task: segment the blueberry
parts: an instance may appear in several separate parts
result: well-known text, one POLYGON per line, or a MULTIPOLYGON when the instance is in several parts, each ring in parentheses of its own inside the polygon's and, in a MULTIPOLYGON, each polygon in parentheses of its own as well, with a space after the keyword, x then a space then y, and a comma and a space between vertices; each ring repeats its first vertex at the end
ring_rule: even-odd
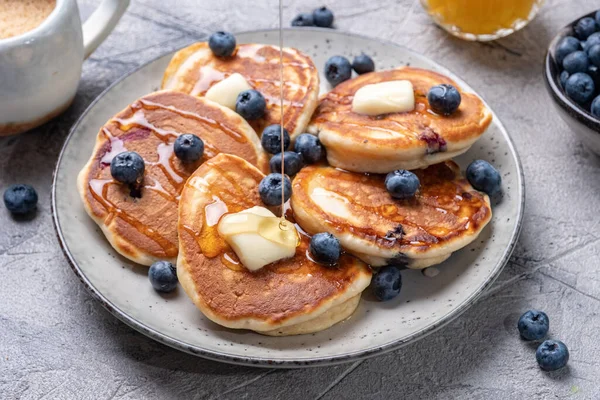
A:
POLYGON ((588 54, 589 56, 589 49, 593 46, 597 44, 600 44, 600 32, 596 32, 591 35, 590 35, 586 41, 582 43, 583 47, 583 48, 588 54))
POLYGON ((564 69, 571 74, 578 72, 586 72, 589 65, 589 60, 587 54, 583 51, 575 51, 565 57, 562 64, 564 69))
MULTIPOLYGON (((298 153, 290 151, 286 151, 283 158, 284 168, 284 173, 289 176, 293 176, 297 174, 303 166, 302 156, 298 153)), ((273 156, 270 161, 270 168, 271 172, 276 173, 281 173, 282 153, 278 153, 273 156)))
POLYGON ((328 81, 332 86, 336 86, 342 82, 343 82, 351 78, 352 67, 348 59, 342 56, 333 56, 328 59, 325 65, 325 76, 328 81))
POLYGON ((597 25, 594 19, 590 17, 586 17, 579 20, 573 28, 576 35, 581 41, 586 39, 597 30, 597 25))
POLYGON ((312 14, 310 13, 302 13, 298 15, 292 20, 291 26, 296 26, 303 27, 310 26, 314 26, 314 19, 312 14))
POLYGON ((204 147, 204 142, 197 136, 193 134, 182 134, 175 140, 174 147, 174 152, 176 156, 184 162, 193 162, 198 160, 203 157, 204 147))
POLYGON ((164 261, 158 261, 151 265, 148 271, 148 277, 154 289, 160 292, 171 292, 177 287, 178 281, 176 269, 170 262, 164 261))
POLYGON ((594 65, 590 65, 588 68, 587 73, 592 79, 594 83, 595 87, 600 87, 600 68, 599 68, 594 65))
POLYGON ((38 196, 36 191, 32 186, 25 184, 15 184, 8 187, 5 191, 3 197, 5 205, 9 212, 16 215, 24 215, 30 213, 37 208, 38 196))
POLYGON ((123 183, 132 185, 140 183, 144 174, 145 168, 145 164, 143 158, 136 152, 127 151, 118 154, 112 159, 110 169, 112 177, 116 180, 123 183))
POLYGON ((359 54, 361 55, 355 57, 352 64, 352 69, 359 74, 363 74, 366 73, 375 71, 375 66, 374 62, 371 57, 363 53, 359 54))
POLYGON ((314 24, 319 27, 329 28, 332 27, 333 22, 334 18, 333 12, 326 7, 324 6, 314 10, 313 13, 314 24))
POLYGON ((501 191, 501 177, 498 171, 489 163, 483 160, 474 160, 467 168, 466 175, 469 182, 475 189, 482 191, 491 196, 501 191))
POLYGON ((296 138, 294 148, 295 152, 299 153, 302 155, 304 163, 311 164, 316 163, 323 159, 325 154, 325 150, 320 141, 316 136, 307 133, 303 133, 296 138))
POLYGON ((600 26, 600 11, 597 11, 595 14, 595 20, 598 26, 600 26))
POLYGON ((567 55, 579 50, 581 50, 581 42, 577 38, 570 36, 566 36, 559 42, 555 50, 555 58, 557 63, 561 66, 564 59, 567 55))
POLYGON ((517 326, 521 337, 526 340, 538 340, 543 339, 547 335, 549 328, 549 320, 547 314, 541 311, 534 310, 530 310, 526 312, 519 318, 517 326))
POLYGON ((413 173, 406 170, 397 170, 387 174, 385 181, 385 185, 387 190, 391 196, 397 199, 406 199, 414 197, 420 186, 419 178, 413 173))
POLYGON ((336 237, 329 233, 316 233, 311 239, 309 249, 314 260, 320 263, 328 265, 335 265, 339 260, 341 252, 341 246, 339 241, 336 237))
MULTIPOLYGON (((282 201, 281 197, 282 193, 282 177, 280 173, 271 173, 262 180, 259 185, 259 192, 262 202, 268 206, 274 206, 281 205, 282 201)), ((285 175, 284 186, 284 203, 291 197, 292 189, 292 185, 290 179, 285 175)))
POLYGON ((588 74, 584 73, 575 73, 570 76, 566 81, 565 90, 567 96, 577 103, 583 105, 591 100, 593 96, 595 89, 595 85, 592 79, 588 74))
POLYGON ((376 298, 381 301, 387 301, 392 299, 399 295, 402 285, 402 278, 400 269, 395 266, 384 266, 373 276, 372 283, 373 291, 376 298))
POLYGON ((563 89, 565 88, 566 82, 570 75, 567 71, 562 71, 559 78, 563 89))
POLYGON ((235 50, 236 46, 236 39, 231 33, 227 32, 221 31, 214 33, 210 36, 208 44, 213 54, 219 57, 228 57, 232 56, 235 50))
POLYGON ((251 89, 240 92, 236 101, 236 112, 247 120, 255 120, 263 117, 266 109, 266 101, 263 95, 255 89, 251 89))
POLYGON ((567 363, 569 359, 569 353, 568 349, 564 343, 558 340, 545 340, 538 348, 536 352, 536 357, 538 364, 542 370, 549 371, 554 371, 564 367, 567 363))
POLYGON ((592 115, 597 118, 600 119, 600 96, 598 96, 592 101, 591 106, 591 110, 590 110, 592 115))
POLYGON ((456 111, 460 105, 461 101, 461 96, 458 90, 454 86, 447 84, 441 84, 431 88, 427 95, 427 99, 432 110, 439 114, 449 115, 456 111))
MULTIPOLYGON (((268 153, 272 154, 276 154, 281 152, 281 125, 276 124, 268 126, 264 129, 261 138, 261 142, 262 146, 268 153)), ((288 149, 290 145, 291 141, 288 131, 284 127, 283 131, 284 143, 284 151, 288 149)))
POLYGON ((588 47, 588 52, 587 52, 589 60, 592 64, 598 67, 600 67, 600 42, 599 44, 595 44, 589 48, 588 47))

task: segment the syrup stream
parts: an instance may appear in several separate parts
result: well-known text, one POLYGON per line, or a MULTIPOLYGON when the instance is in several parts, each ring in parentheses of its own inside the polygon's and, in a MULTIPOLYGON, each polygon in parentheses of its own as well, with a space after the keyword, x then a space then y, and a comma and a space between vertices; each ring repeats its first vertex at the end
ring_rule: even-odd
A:
POLYGON ((287 230, 287 228, 284 210, 285 205, 284 190, 285 186, 284 155, 285 148, 284 147, 284 118, 283 114, 284 106, 284 87, 283 64, 283 36, 282 29, 283 21, 282 4, 283 0, 279 0, 279 36, 280 58, 280 131, 281 153, 281 220, 279 226, 281 230, 287 230))

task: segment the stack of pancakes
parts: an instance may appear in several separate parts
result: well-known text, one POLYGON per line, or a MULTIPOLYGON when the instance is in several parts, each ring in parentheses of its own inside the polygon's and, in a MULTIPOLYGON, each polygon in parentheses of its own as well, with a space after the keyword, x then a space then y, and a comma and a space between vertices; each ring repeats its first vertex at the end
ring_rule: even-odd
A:
POLYGON ((391 264, 421 269, 444 261, 450 254, 473 241, 492 217, 488 196, 473 189, 450 158, 467 151, 491 123, 491 115, 477 95, 461 92, 462 104, 452 116, 439 116, 431 111, 425 95, 431 86, 443 83, 456 84, 443 75, 413 67, 365 74, 341 84, 318 100, 319 75, 311 59, 294 48, 283 49, 284 76, 282 108, 278 47, 255 44, 239 44, 232 58, 215 57, 205 43, 198 43, 177 52, 163 78, 163 90, 140 98, 101 127, 92 156, 79 175, 78 188, 86 210, 120 254, 145 266, 159 260, 177 262, 177 276, 187 294, 206 316, 220 325, 272 335, 291 335, 320 331, 349 317, 358 305, 362 291, 371 283, 371 268, 391 264), (284 125, 293 138, 306 131, 318 135, 327 151, 327 163, 304 167, 293 180, 293 195, 286 208, 286 216, 297 224, 302 239, 293 258, 278 261, 252 273, 246 269, 216 229, 221 216, 262 205, 257 186, 268 171, 268 156, 260 145, 260 135, 265 127, 279 122, 283 112, 284 125), (354 113, 351 106, 354 93, 362 86, 390 80, 410 80, 415 87, 416 110, 371 117, 354 113), (264 118, 247 122, 235 112, 203 97, 209 88, 234 73, 240 73, 253 88, 261 92, 268 103, 264 118), (135 151, 145 159, 146 170, 141 188, 135 193, 112 178, 110 171, 111 158, 124 151, 135 151), (310 235, 326 231, 338 237, 345 251, 336 267, 321 266, 311 259, 308 250, 310 235), (394 200, 385 189, 385 174, 396 169, 414 169, 422 185, 417 195, 411 200, 394 200), (174 155, 173 144, 179 134, 194 133, 205 142, 204 158, 194 163, 183 163, 174 155))

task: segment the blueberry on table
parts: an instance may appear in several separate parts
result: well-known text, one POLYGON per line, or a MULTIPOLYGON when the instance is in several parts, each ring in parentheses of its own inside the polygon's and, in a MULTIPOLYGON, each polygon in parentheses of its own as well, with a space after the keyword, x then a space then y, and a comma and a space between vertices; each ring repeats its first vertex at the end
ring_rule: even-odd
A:
POLYGON ((562 64, 564 69, 571 74, 578 72, 586 72, 589 65, 589 59, 587 55, 584 51, 575 51, 565 57, 562 64))
MULTIPOLYGON (((277 124, 274 124, 269 126, 264 129, 261 138, 261 143, 264 150, 271 154, 276 154, 281 152, 281 125, 277 124)), ((292 141, 288 132, 284 127, 283 132, 283 150, 286 151, 289 147, 291 142, 292 141)))
POLYGON ((271 159, 269 165, 272 173, 281 173, 281 169, 282 159, 283 158, 284 170, 284 173, 289 176, 294 176, 300 171, 303 166, 302 156, 298 153, 290 151, 283 152, 284 157, 282 157, 282 153, 275 154, 271 159))
POLYGON ((174 144, 174 152, 177 157, 184 162, 193 162, 198 160, 203 157, 204 147, 204 142, 197 136, 193 134, 183 134, 178 136, 174 144))
POLYGON ((580 40, 584 40, 588 38, 592 34, 597 31, 598 26, 593 18, 589 17, 586 17, 581 19, 577 22, 573 28, 576 35, 580 40))
POLYGON ((268 206, 276 206, 282 204, 282 184, 284 189, 284 203, 291 197, 292 191, 292 185, 290 179, 285 175, 282 183, 282 177, 281 173, 271 173, 262 180, 259 185, 259 194, 263 203, 268 206))
POLYGON ((328 265, 335 265, 339 260, 341 252, 341 246, 339 241, 336 237, 329 233, 319 233, 312 236, 309 247, 310 252, 314 260, 320 263, 328 265))
POLYGON ((558 340, 545 340, 538 348, 536 352, 536 359, 541 369, 547 371, 554 371, 564 367, 567 363, 569 359, 569 353, 568 349, 564 343, 558 340))
POLYGON ((579 50, 581 50, 581 42, 577 38, 570 36, 566 36, 559 42, 555 50, 555 58, 557 63, 561 66, 564 59, 567 55, 579 50))
POLYGON ((309 26, 314 26, 314 23, 313 14, 309 13, 301 13, 294 18, 291 23, 292 26, 304 27, 309 26))
POLYGON ((467 179, 472 186, 477 190, 482 191, 491 196, 497 193, 501 190, 501 177, 499 173, 491 164, 484 160, 474 160, 467 168, 466 173, 467 179))
POLYGON ((362 74, 366 73, 375 71, 375 66, 374 62, 371 57, 363 53, 355 57, 352 64, 352 67, 357 74, 362 74))
POLYGON ((384 266, 373 276, 372 283, 373 292, 376 298, 381 301, 388 301, 398 296, 401 290, 402 282, 401 272, 399 268, 395 266, 384 266))
POLYGON ((236 101, 236 112, 247 120, 255 120, 263 117, 266 109, 266 101, 263 95, 258 90, 251 89, 240 92, 236 101))
POLYGON ((112 159, 110 169, 112 177, 119 182, 131 185, 139 184, 143 177, 145 169, 145 164, 143 159, 137 152, 127 151, 118 154, 112 159))
POLYGON ((454 86, 447 84, 441 84, 431 88, 427 95, 427 99, 432 110, 439 114, 445 115, 449 115, 455 112, 459 108, 461 101, 461 96, 458 90, 454 86))
POLYGON ((333 12, 326 7, 324 6, 314 10, 313 13, 314 24, 319 27, 329 28, 332 27, 333 22, 334 18, 333 12))
POLYGON ((559 77, 561 85, 562 85, 563 89, 565 88, 566 82, 570 75, 567 71, 562 71, 559 77))
POLYGON ((599 119, 600 119, 600 96, 597 96, 592 102, 590 111, 593 116, 599 119))
POLYGON ((25 184, 15 184, 8 187, 5 191, 3 197, 4 203, 8 211, 16 215, 25 215, 30 213, 36 209, 38 201, 38 194, 32 186, 25 184))
POLYGON ((351 78, 352 67, 348 59, 342 56, 333 56, 328 59, 325 65, 325 76, 328 81, 332 86, 336 86, 341 83, 351 78))
POLYGON ((592 99, 595 89, 595 85, 592 78, 588 74, 584 73, 574 73, 567 79, 565 87, 565 91, 568 97, 578 104, 583 105, 590 101, 592 99))
POLYGON ((405 170, 397 170, 387 174, 385 181, 385 185, 387 190, 393 198, 400 199, 400 200, 407 199, 414 197, 420 186, 419 178, 412 172, 405 170))
POLYGON ((549 318, 545 312, 534 310, 529 310, 522 315, 519 319, 517 326, 520 334, 523 339, 531 341, 532 340, 538 340, 542 339, 547 335, 549 328, 549 318))
POLYGON ((176 269, 170 262, 164 261, 158 261, 151 265, 148 271, 148 276, 153 288, 157 291, 166 293, 173 291, 177 287, 178 281, 176 269))
POLYGON ((320 141, 316 136, 307 133, 303 133, 296 138, 294 148, 295 152, 299 153, 302 155, 304 163, 311 164, 316 163, 320 161, 324 158, 325 154, 325 150, 320 141))
POLYGON ((214 55, 221 57, 228 57, 232 56, 235 50, 236 46, 236 39, 231 33, 227 32, 220 31, 212 34, 209 39, 208 43, 210 48, 214 55))
POLYGON ((589 60, 594 66, 599 67, 600 67, 600 42, 599 44, 595 44, 589 48, 588 49, 588 56, 589 60))

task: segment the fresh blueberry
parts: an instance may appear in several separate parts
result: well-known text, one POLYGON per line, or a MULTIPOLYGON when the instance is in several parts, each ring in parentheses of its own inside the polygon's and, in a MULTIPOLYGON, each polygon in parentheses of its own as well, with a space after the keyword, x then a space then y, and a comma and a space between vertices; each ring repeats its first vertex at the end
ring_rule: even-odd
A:
POLYGON ((573 28, 576 35, 581 41, 586 39, 597 30, 597 26, 596 21, 590 17, 586 17, 579 20, 573 28))
POLYGON ((385 181, 385 185, 387 190, 391 196, 397 199, 406 199, 414 197, 420 186, 419 178, 413 173, 406 170, 397 170, 387 174, 385 181))
POLYGON ((174 147, 174 152, 176 156, 184 162, 193 162, 199 160, 203 156, 204 148, 204 142, 197 136, 193 134, 182 134, 175 140, 174 147))
POLYGON ((593 116, 599 119, 600 119, 600 96, 598 96, 592 101, 591 105, 591 109, 590 111, 593 116))
POLYGON ((583 44, 582 42, 583 48, 588 54, 589 56, 589 49, 593 46, 597 44, 600 44, 600 32, 595 32, 587 38, 587 39, 583 44))
POLYGON ((567 55, 579 50, 581 50, 581 42, 576 38, 572 36, 566 36, 559 42, 556 48, 555 53, 555 58, 557 63, 561 66, 564 59, 567 55))
POLYGON ((549 320, 547 314, 541 311, 533 310, 529 310, 520 317, 517 325, 519 332, 523 339, 528 340, 538 340, 543 339, 547 335, 549 328, 549 320))
MULTIPOLYGON (((284 169, 284 173, 289 176, 293 176, 297 174, 303 166, 302 156, 298 153, 290 151, 285 151, 283 159, 284 169)), ((271 172, 276 173, 281 173, 282 153, 277 154, 273 155, 270 161, 270 168, 271 172)))
POLYGON ((545 340, 538 348, 536 352, 536 357, 538 364, 542 370, 549 371, 554 371, 564 367, 567 363, 569 359, 569 353, 568 349, 564 343, 558 340, 545 340))
POLYGON ((329 233, 316 233, 311 239, 309 249, 314 260, 320 263, 328 265, 335 265, 339 260, 341 252, 341 246, 339 241, 336 237, 329 233))
POLYGON ((255 120, 263 117, 266 109, 266 101, 263 95, 258 90, 251 89, 240 92, 236 101, 236 112, 247 120, 255 120))
POLYGON ((567 71, 562 71, 559 78, 563 89, 565 88, 566 82, 570 75, 567 71))
POLYGON ((432 110, 439 114, 449 115, 456 111, 460 105, 461 101, 461 96, 458 90, 454 86, 447 84, 441 84, 431 88, 427 95, 427 99, 432 110))
POLYGON ((295 26, 302 27, 310 26, 314 26, 314 21, 313 14, 309 13, 302 13, 298 15, 292 20, 291 26, 295 26))
POLYGON ((326 7, 324 6, 314 10, 313 13, 314 24, 319 27, 329 28, 332 27, 333 22, 334 18, 333 12, 326 7))
POLYGON ((600 68, 599 68, 594 65, 590 65, 588 68, 587 73, 592 79, 594 83, 595 87, 600 87, 600 68))
POLYGON ((600 67, 600 42, 599 44, 595 44, 589 48, 588 47, 588 52, 587 52, 589 60, 592 64, 598 67, 600 67))
POLYGON ((371 57, 363 53, 355 57, 352 64, 352 67, 357 74, 362 74, 366 73, 375 71, 375 66, 374 62, 371 57))
POLYGON ((373 291, 376 298, 381 301, 387 301, 392 299, 399 295, 402 285, 402 278, 400 269, 395 266, 384 266, 373 276, 372 283, 373 291))
POLYGON ((177 287, 178 281, 176 269, 170 262, 164 261, 158 261, 151 265, 148 271, 148 277, 154 289, 160 292, 171 292, 177 287))
MULTIPOLYGON (((281 125, 277 124, 268 126, 264 129, 261 138, 261 142, 262 146, 268 153, 272 154, 276 154, 281 152, 281 125)), ((288 149, 290 145, 291 141, 288 131, 284 127, 283 132, 284 143, 283 141, 284 151, 288 149)))
MULTIPOLYGON (((268 206, 276 206, 282 204, 282 177, 280 173, 271 173, 262 180, 259 185, 259 192, 262 202, 268 206)), ((292 189, 292 185, 290 179, 285 175, 284 186, 284 203, 291 197, 292 189)))
POLYGON ((307 133, 303 133, 296 138, 294 148, 295 152, 299 153, 302 155, 304 163, 311 164, 316 163, 323 159, 325 154, 325 150, 320 141, 316 136, 307 133))
POLYGON ((343 82, 351 78, 352 67, 348 59, 342 56, 333 56, 328 59, 325 65, 325 76, 328 81, 332 86, 336 86, 342 82, 343 82))
POLYGON ((466 174, 468 182, 476 189, 482 191, 491 196, 497 193, 501 190, 501 177, 498 171, 489 163, 483 160, 474 160, 467 168, 466 174))
POLYGON ((227 32, 221 31, 214 33, 210 36, 208 44, 213 54, 219 57, 228 57, 232 56, 235 50, 236 46, 236 39, 231 33, 227 32))
POLYGON ((563 64, 563 68, 571 74, 578 72, 586 72, 589 65, 589 60, 587 54, 583 51, 576 51, 564 57, 563 64))
POLYGON ((5 205, 9 212, 16 215, 23 215, 31 213, 36 208, 38 200, 38 194, 32 186, 25 184, 15 184, 8 187, 5 191, 3 197, 5 205))
POLYGON ((132 185, 140 183, 145 171, 145 164, 143 158, 136 152, 127 151, 118 154, 112 159, 110 169, 112 177, 116 180, 123 183, 132 185))
POLYGON ((575 73, 570 76, 566 81, 565 90, 567 96, 580 105, 584 105, 592 99, 595 89, 595 85, 592 78, 588 74, 584 73, 575 73))

